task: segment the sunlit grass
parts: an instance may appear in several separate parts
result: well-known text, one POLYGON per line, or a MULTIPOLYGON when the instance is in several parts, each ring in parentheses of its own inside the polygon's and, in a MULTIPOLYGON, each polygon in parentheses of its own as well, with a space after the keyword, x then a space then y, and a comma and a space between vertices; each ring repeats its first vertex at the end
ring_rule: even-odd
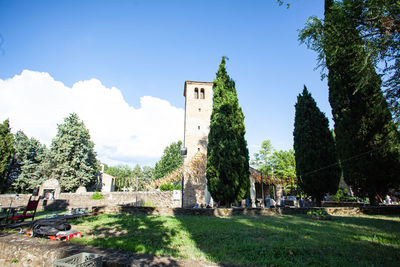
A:
POLYGON ((83 238, 74 240, 74 242, 95 246, 126 250, 134 252, 210 261, 220 263, 231 263, 245 265, 256 265, 303 266, 307 265, 324 266, 397 266, 400 261, 400 216, 371 216, 343 217, 335 216, 332 221, 322 221, 312 220, 303 215, 294 215, 263 217, 236 216, 230 217, 182 216, 171 217, 163 216, 130 216, 121 214, 119 215, 101 215, 93 217, 81 218, 74 221, 75 227, 83 232, 83 238))

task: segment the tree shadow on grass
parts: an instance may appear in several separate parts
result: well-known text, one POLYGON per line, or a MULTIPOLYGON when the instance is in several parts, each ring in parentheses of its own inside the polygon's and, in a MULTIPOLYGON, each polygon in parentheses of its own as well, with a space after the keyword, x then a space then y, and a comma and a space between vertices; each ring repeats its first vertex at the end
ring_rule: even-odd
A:
MULTIPOLYGON (((340 218, 336 221, 317 221, 309 219, 305 216, 284 215, 286 216, 267 216, 253 217, 247 216, 217 217, 176 216, 183 228, 187 231, 199 250, 203 252, 208 260, 219 263, 262 266, 271 264, 287 266, 325 265, 332 266, 344 265, 349 266, 381 265, 386 266, 395 266, 400 260, 400 247, 388 239, 388 245, 368 240, 371 228, 366 227, 361 229, 347 225, 358 222, 340 218)), ((388 235, 390 230, 381 229, 380 235, 388 235)), ((358 218, 362 223, 370 225, 362 221, 365 218, 358 218)), ((396 235, 400 235, 400 229, 397 229, 396 235)), ((391 222, 395 228, 396 222, 391 222)))
POLYGON ((379 217, 381 218, 366 216, 334 216, 336 220, 342 222, 340 223, 346 224, 350 226, 363 226, 371 228, 375 228, 379 230, 383 228, 394 226, 398 229, 398 225, 395 224, 395 222, 400 223, 400 215, 379 215, 383 217, 379 217))
POLYGON ((176 234, 175 230, 164 226, 164 222, 158 217, 144 215, 130 216, 126 214, 119 214, 107 215, 103 214, 98 216, 79 219, 75 220, 72 224, 77 224, 76 229, 82 229, 83 239, 83 244, 108 248, 124 250, 139 253, 158 255, 167 255, 178 256, 178 250, 168 245, 176 234))

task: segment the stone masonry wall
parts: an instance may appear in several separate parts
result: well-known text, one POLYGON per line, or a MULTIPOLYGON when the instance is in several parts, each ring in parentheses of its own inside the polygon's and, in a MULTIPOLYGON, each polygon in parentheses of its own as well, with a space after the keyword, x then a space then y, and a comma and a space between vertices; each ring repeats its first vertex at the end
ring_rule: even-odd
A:
MULTIPOLYGON (((134 192, 119 192, 103 193, 103 199, 99 200, 95 200, 91 199, 94 193, 90 192, 78 194, 76 193, 61 193, 58 199, 52 200, 40 200, 38 210, 46 209, 50 210, 53 209, 83 208, 87 208, 118 205, 127 204, 136 205, 136 195, 137 197, 137 202, 138 206, 171 207, 169 208, 180 207, 182 201, 178 200, 173 200, 173 191, 151 191, 147 192, 138 192, 137 194, 134 192)), ((15 199, 16 195, 14 194, 4 194, 0 196, 0 207, 9 207, 12 199, 12 206, 26 206, 27 203, 30 196, 29 194, 19 194, 19 200, 15 199)))
POLYGON ((184 193, 184 206, 187 207, 193 207, 196 205, 200 206, 205 204, 205 198, 206 180, 205 176, 200 177, 196 179, 187 175, 188 179, 185 180, 184 193))
MULTIPOLYGON (((211 112, 212 114, 213 82, 202 82, 186 81, 184 90, 185 102, 184 146, 187 148, 187 156, 185 160, 185 171, 189 170, 191 167, 189 163, 195 157, 197 153, 207 153, 208 135, 209 131, 211 112), (202 90, 204 93, 204 99, 202 96, 202 90)), ((192 207, 196 205, 205 204, 205 196, 206 182, 205 177, 190 177, 185 174, 184 196, 183 197, 185 207, 192 207)))

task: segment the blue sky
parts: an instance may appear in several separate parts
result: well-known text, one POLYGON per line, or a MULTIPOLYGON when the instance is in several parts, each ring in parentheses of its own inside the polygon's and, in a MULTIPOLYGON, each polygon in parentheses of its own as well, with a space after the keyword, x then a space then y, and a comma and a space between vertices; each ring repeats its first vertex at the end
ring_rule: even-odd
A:
MULTIPOLYGON (((315 70, 317 55, 298 42, 298 31, 304 24, 307 18, 313 15, 323 17, 323 1, 311 0, 293 0, 289 9, 278 5, 275 0, 253 1, 226 0, 216 1, 68 1, 10 1, 0 0, 0 33, 3 41, 0 54, 0 79, 3 83, 1 89, 11 97, 13 85, 11 81, 16 74, 26 81, 17 85, 25 88, 29 86, 48 102, 53 101, 51 94, 39 90, 43 83, 53 80, 64 84, 64 91, 73 88, 76 83, 93 79, 100 82, 106 98, 113 88, 120 92, 124 102, 138 114, 144 112, 142 97, 149 96, 148 101, 164 101, 165 109, 180 117, 180 109, 184 108, 183 86, 185 80, 213 81, 222 56, 228 56, 227 70, 230 76, 235 80, 240 104, 245 116, 246 136, 251 155, 257 150, 263 140, 270 139, 275 149, 291 149, 293 144, 294 104, 305 83, 322 110, 331 118, 326 81, 320 80, 320 70, 315 70), (46 73, 50 76, 38 78, 38 73, 46 73), (32 72, 21 75, 24 69, 32 72), (38 83, 30 83, 30 79, 36 79, 38 83)), ((55 129, 42 129, 54 124, 43 124, 41 130, 33 129, 32 122, 23 122, 24 115, 37 108, 46 106, 45 102, 10 107, 0 111, 0 120, 9 117, 14 132, 20 129, 48 144, 50 133, 55 134, 55 129)), ((130 154, 113 147, 113 139, 106 139, 97 134, 96 140, 103 142, 103 151, 98 153, 109 163, 153 164, 161 154, 163 147, 154 149, 155 153, 130 154), (112 157, 105 158, 105 146, 114 152, 112 157)), ((122 111, 114 114, 117 120, 129 124, 122 111)), ((162 147, 176 137, 172 131, 170 136, 157 145, 162 147)), ((91 92, 95 94, 99 85, 92 81, 91 92)), ((85 121, 93 117, 82 115, 85 124, 96 125, 85 121)), ((158 128, 153 126, 151 132, 162 131, 164 126, 158 128)), ((147 127, 135 121, 135 128, 147 127)), ((109 124, 113 117, 106 119, 102 124, 109 124)), ((18 97, 29 95, 19 91, 18 97)), ((140 139, 140 133, 130 137, 140 139)), ((132 146, 132 150, 147 149, 132 146)), ((48 110, 41 113, 48 114, 53 112, 48 110)), ((61 123, 63 118, 59 117, 57 123, 61 123)), ((122 127, 119 132, 129 130, 122 127)), ((180 139, 181 135, 177 134, 176 139, 180 139)))

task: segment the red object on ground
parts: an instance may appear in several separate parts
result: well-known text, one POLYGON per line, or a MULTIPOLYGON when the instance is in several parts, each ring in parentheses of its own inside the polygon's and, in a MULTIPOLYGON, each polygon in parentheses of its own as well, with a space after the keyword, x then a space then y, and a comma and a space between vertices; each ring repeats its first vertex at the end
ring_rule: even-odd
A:
POLYGON ((15 222, 22 221, 22 223, 25 219, 29 219, 32 218, 32 222, 35 216, 36 212, 36 211, 39 201, 39 199, 35 200, 32 200, 32 196, 31 196, 28 201, 28 203, 24 210, 23 214, 18 215, 7 218, 6 223, 10 222, 8 221, 15 222), (27 213, 30 212, 32 213, 27 213))
POLYGON ((68 235, 61 235, 51 236, 47 236, 52 240, 70 240, 72 238, 80 238, 81 236, 81 232, 75 232, 77 233, 73 233, 68 235))

